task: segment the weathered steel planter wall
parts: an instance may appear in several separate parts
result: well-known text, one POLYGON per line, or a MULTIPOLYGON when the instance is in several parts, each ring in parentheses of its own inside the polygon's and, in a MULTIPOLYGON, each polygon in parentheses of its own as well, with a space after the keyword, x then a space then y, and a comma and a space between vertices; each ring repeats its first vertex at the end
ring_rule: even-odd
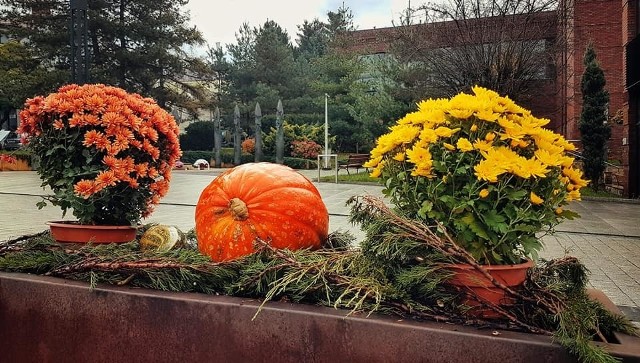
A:
MULTIPOLYGON (((490 330, 427 322, 416 322, 385 317, 346 316, 346 312, 329 308, 274 302, 266 305, 253 321, 259 301, 222 296, 182 293, 171 293, 122 287, 103 286, 90 290, 87 283, 23 274, 0 273, 0 362, 189 362, 195 361, 218 362, 546 362, 573 362, 563 348, 551 343, 549 337, 504 331, 496 335, 490 330)), ((627 343, 605 345, 617 356, 631 362, 640 361, 640 339, 628 337, 627 343)))

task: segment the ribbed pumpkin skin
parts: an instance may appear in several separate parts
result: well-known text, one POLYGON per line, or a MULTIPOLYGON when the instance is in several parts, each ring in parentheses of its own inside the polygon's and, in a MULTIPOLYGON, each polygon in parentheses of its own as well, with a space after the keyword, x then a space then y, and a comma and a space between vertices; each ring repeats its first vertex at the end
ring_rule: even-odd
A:
POLYGON ((254 252, 253 243, 256 237, 269 241, 273 247, 293 250, 307 247, 318 248, 327 237, 329 220, 327 209, 318 191, 311 181, 287 166, 264 162, 243 164, 225 172, 213 180, 202 192, 196 207, 195 216, 196 232, 199 250, 216 261, 231 260, 254 252), (241 200, 246 206, 248 217, 244 220, 238 220, 230 208, 230 201, 235 198, 241 200))

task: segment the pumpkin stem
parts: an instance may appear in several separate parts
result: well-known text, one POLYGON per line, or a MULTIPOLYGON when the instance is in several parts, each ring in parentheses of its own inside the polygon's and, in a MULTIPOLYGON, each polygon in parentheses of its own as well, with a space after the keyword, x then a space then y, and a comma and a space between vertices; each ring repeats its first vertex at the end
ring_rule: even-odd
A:
POLYGON ((232 198, 229 202, 229 208, 234 219, 234 220, 243 221, 248 218, 248 210, 246 205, 241 199, 237 198, 232 198))

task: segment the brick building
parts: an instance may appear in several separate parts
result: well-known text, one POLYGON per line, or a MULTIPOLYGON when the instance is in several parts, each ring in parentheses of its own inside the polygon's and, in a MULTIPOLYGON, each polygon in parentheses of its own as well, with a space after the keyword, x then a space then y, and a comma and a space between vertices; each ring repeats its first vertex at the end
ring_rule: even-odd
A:
MULTIPOLYGON (((580 88, 581 77, 584 71, 583 56, 588 44, 592 43, 597 54, 597 59, 606 76, 606 88, 610 95, 609 112, 612 134, 609 144, 609 159, 613 163, 608 167, 607 183, 624 196, 640 197, 640 36, 640 0, 566 0, 556 11, 537 14, 545 21, 551 19, 554 23, 549 32, 540 33, 541 40, 562 45, 556 63, 552 65, 555 77, 539 80, 539 87, 545 90, 544 95, 522 103, 538 116, 549 117, 552 121, 549 127, 562 134, 569 140, 580 140, 580 133, 578 128, 582 99, 580 88)), ((350 48, 363 55, 379 55, 388 53, 397 28, 382 28, 355 31, 349 35, 352 40, 350 48)), ((419 28, 425 25, 410 25, 419 28)), ((446 22, 440 25, 446 27, 446 22)))
POLYGON ((563 34, 567 37, 569 46, 565 57, 568 63, 567 72, 559 78, 558 85, 566 87, 565 96, 566 111, 565 116, 567 127, 563 130, 568 139, 579 139, 578 122, 582 105, 582 96, 580 90, 580 82, 584 67, 582 57, 587 46, 591 41, 597 54, 597 59, 605 74, 607 90, 610 96, 609 113, 612 134, 609 144, 609 159, 617 163, 620 167, 609 167, 614 179, 610 181, 620 186, 626 196, 638 197, 640 193, 640 169, 639 114, 638 96, 640 92, 640 61, 639 16, 640 0, 574 0, 571 6, 567 7, 568 14, 563 34))

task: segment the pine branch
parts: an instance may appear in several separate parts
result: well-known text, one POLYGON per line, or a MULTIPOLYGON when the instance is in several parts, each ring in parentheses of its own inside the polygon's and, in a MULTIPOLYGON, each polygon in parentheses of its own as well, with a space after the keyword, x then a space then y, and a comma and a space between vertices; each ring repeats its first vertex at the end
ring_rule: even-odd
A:
POLYGON ((267 301, 281 299, 349 309, 349 314, 360 312, 371 314, 375 312, 399 317, 523 331, 550 335, 584 362, 608 361, 612 356, 591 341, 595 335, 604 341, 614 330, 637 335, 637 330, 626 318, 608 312, 600 303, 590 300, 586 293, 587 270, 577 259, 568 257, 539 263, 531 271, 523 288, 511 295, 519 300, 516 306, 509 308, 497 306, 478 298, 479 302, 505 319, 494 321, 464 316, 464 307, 455 304, 455 295, 444 283, 449 275, 443 271, 454 262, 475 262, 469 254, 462 253, 448 236, 439 237, 429 228, 416 222, 407 220, 375 203, 359 204, 351 216, 361 221, 367 232, 367 238, 358 249, 347 249, 353 238, 346 235, 333 235, 334 240, 323 249, 294 251, 275 249, 266 241, 256 240, 256 253, 232 262, 216 263, 192 249, 182 249, 161 253, 142 253, 137 242, 125 244, 88 246, 78 249, 66 248, 52 241, 48 236, 39 234, 8 243, 0 243, 0 270, 36 273, 86 281, 93 287, 100 283, 141 287, 170 291, 189 291, 263 298, 261 308, 267 301))

